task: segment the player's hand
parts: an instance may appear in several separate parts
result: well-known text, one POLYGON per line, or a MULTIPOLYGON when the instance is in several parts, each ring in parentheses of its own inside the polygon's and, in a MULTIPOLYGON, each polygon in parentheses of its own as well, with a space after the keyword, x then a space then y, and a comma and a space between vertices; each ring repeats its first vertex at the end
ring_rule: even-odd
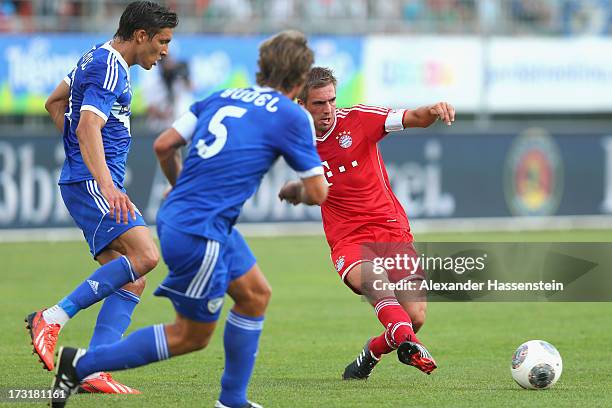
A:
POLYGON ((300 194, 302 186, 301 181, 288 181, 280 190, 278 196, 281 201, 287 201, 293 205, 297 205, 301 203, 300 198, 300 194))
POLYGON ((128 215, 134 220, 136 220, 135 207, 128 196, 113 185, 108 187, 100 187, 100 191, 109 204, 109 216, 115 219, 117 223, 121 223, 122 220, 124 224, 128 224, 128 215))
POLYGON ((429 107, 430 114, 436 116, 445 123, 450 126, 455 119, 455 108, 450 104, 446 102, 440 102, 433 105, 429 107))

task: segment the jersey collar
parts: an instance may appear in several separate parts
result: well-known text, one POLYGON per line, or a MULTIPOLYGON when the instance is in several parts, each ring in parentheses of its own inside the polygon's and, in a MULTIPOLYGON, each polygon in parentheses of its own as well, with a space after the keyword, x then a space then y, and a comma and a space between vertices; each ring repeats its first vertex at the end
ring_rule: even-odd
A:
POLYGON ((326 140, 328 136, 332 133, 336 125, 337 121, 337 111, 338 113, 337 109, 334 116, 334 120, 331 126, 325 134, 320 137, 315 138, 318 142, 322 142, 326 140))
POLYGON ((111 42, 109 39, 109 41, 105 43, 100 47, 105 49, 114 54, 117 59, 121 65, 125 68, 126 72, 130 73, 129 72, 129 67, 127 63, 124 59, 122 55, 115 49, 111 46, 111 42))

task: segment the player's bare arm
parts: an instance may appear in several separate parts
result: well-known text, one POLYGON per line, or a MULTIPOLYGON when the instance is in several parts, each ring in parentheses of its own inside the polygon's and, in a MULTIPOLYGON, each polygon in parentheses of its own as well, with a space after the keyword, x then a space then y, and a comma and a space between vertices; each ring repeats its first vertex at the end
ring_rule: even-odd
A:
POLYGON ((186 144, 186 142, 176 129, 170 128, 160 134, 154 143, 154 149, 161 168, 164 174, 168 180, 171 186, 175 185, 179 174, 182 168, 182 164, 180 152, 180 148, 186 144))
POLYGON ((327 183, 322 175, 318 175, 300 180, 287 182, 281 189, 278 196, 281 201, 285 200, 293 205, 297 205, 301 203, 308 205, 319 205, 323 203, 327 197, 328 187, 327 183))
POLYGON ((404 128, 415 127, 419 127, 424 128, 429 126, 439 119, 450 126, 455 119, 455 108, 450 104, 446 102, 440 102, 435 104, 421 107, 413 110, 405 110, 402 121, 404 128))
POLYGON ((61 81, 48 98, 45 103, 45 107, 56 127, 62 132, 64 128, 64 115, 66 111, 67 105, 68 107, 70 87, 65 81, 61 81))
POLYGON ((106 124, 105 120, 91 111, 83 110, 81 114, 76 132, 78 138, 81 154, 86 165, 100 187, 100 191, 109 203, 110 216, 115 218, 116 222, 120 223, 122 218, 124 223, 128 224, 128 214, 131 215, 132 219, 136 219, 134 206, 129 197, 115 186, 106 162, 101 132, 102 127, 106 124))

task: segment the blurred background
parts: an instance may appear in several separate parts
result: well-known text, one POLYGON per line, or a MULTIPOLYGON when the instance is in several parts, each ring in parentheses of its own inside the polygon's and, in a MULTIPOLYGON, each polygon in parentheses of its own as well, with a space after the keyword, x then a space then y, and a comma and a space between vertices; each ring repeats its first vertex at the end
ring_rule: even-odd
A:
MULTIPOLYGON (((152 139, 195 101, 220 88, 246 86, 254 81, 258 44, 269 34, 289 27, 305 31, 316 54, 316 64, 332 67, 338 78, 338 107, 362 103, 405 109, 444 100, 457 106, 457 122, 449 128, 439 123, 426 130, 409 130, 389 136, 380 145, 395 191, 417 231, 561 229, 612 228, 612 0, 177 0, 164 2, 178 12, 180 20, 168 60, 148 73, 136 66, 131 71, 134 93, 132 112, 133 149, 130 154, 127 187, 131 197, 152 224, 166 184, 152 154, 152 139)), ((0 0, 0 239, 59 237, 62 232, 74 233, 72 221, 65 211, 56 183, 63 160, 62 138, 44 112, 44 100, 91 45, 111 38, 127 1, 0 0)), ((280 186, 295 175, 280 162, 245 208, 240 222, 252 233, 320 233, 319 208, 289 207, 275 199, 280 186)))

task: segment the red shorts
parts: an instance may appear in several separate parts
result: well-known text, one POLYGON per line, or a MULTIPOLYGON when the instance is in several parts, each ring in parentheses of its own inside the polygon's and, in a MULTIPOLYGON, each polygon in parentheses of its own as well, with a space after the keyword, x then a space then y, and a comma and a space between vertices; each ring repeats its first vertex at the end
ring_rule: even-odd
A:
MULTIPOLYGON (((418 256, 413 244, 413 237, 409 229, 389 228, 378 225, 369 225, 358 228, 350 235, 336 243, 331 252, 331 259, 338 274, 345 283, 347 274, 358 265, 365 262, 373 263, 374 267, 386 273, 390 282, 396 283, 402 280, 413 279, 424 279, 424 273, 421 267, 413 268, 410 260, 418 256)), ((359 292, 351 287, 353 291, 359 292)))

